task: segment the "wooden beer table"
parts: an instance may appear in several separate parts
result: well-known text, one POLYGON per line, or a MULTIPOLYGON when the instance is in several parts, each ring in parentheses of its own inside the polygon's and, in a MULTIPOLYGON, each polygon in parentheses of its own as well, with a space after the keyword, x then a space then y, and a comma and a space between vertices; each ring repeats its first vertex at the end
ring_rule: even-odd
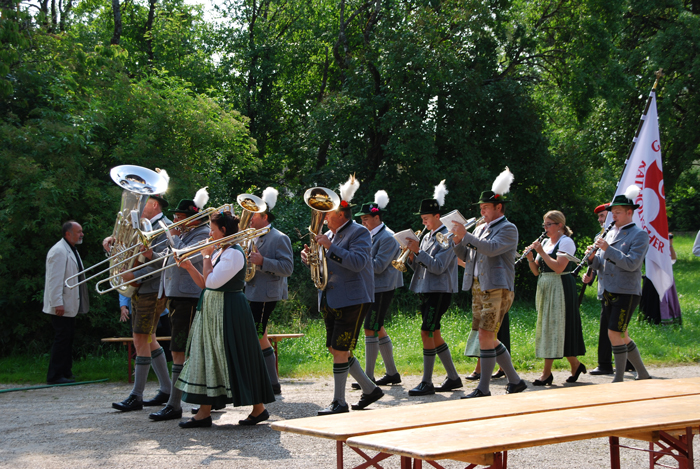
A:
MULTIPOLYGON (((463 439, 450 432, 461 424, 471 429, 478 428, 477 435, 482 433, 481 427, 491 420, 501 420, 500 426, 505 418, 521 418, 532 423, 531 428, 536 433, 542 431, 544 444, 571 440, 554 441, 546 432, 547 426, 543 426, 540 419, 547 421, 554 420, 553 412, 578 410, 580 419, 595 409, 603 414, 614 405, 645 406, 649 403, 688 396, 696 400, 696 408, 700 407, 700 377, 686 379, 631 381, 620 383, 582 386, 533 392, 396 407, 334 415, 275 422, 270 426, 276 430, 336 440, 337 469, 343 469, 343 450, 346 444, 366 461, 355 468, 380 467, 377 463, 395 454, 402 456, 403 468, 413 459, 415 467, 420 467, 420 460, 429 460, 433 455, 402 446, 396 448, 392 435, 398 433, 408 436, 409 430, 438 432, 444 435, 436 440, 433 436, 417 436, 433 448, 438 440, 461 444, 463 439), (380 453, 371 458, 362 449, 377 449, 380 453)), ((499 467, 497 459, 507 457, 506 449, 477 449, 469 447, 458 450, 450 449, 448 453, 456 452, 460 458, 467 453, 473 462, 491 464, 492 457, 496 468, 505 467, 506 460, 499 467)), ((695 425, 694 420, 688 422, 684 420, 652 424, 657 432, 695 425)), ((664 434, 663 438, 673 438, 672 447, 685 453, 683 439, 693 437, 686 435, 680 439, 664 434)), ((491 445, 501 442, 500 432, 490 437, 491 445)), ((627 436, 628 432, 615 428, 610 435, 627 436)), ((575 428, 579 423, 568 420, 566 424, 575 428)), ((692 441, 684 444, 690 446, 692 459, 692 441)), ((468 443, 474 437, 470 435, 464 443, 468 443)), ((645 427, 640 432, 653 432, 645 427)), ((687 401, 671 401, 681 405, 687 401)), ((662 436, 656 432, 652 437, 662 436)), ((630 432, 637 433, 634 428, 630 432)))

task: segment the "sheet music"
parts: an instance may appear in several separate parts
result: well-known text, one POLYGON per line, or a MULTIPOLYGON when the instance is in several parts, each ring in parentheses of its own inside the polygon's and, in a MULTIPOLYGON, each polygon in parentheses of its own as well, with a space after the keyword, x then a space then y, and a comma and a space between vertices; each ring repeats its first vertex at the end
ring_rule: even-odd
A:
POLYGON ((474 217, 470 220, 465 219, 463 215, 457 210, 454 210, 443 216, 441 216, 440 221, 447 227, 450 232, 454 226, 452 222, 455 221, 463 225, 464 225, 475 219, 474 217))
POLYGON ((406 248, 408 239, 412 239, 418 242, 421 242, 411 229, 407 229, 395 234, 394 237, 401 246, 402 248, 406 248))

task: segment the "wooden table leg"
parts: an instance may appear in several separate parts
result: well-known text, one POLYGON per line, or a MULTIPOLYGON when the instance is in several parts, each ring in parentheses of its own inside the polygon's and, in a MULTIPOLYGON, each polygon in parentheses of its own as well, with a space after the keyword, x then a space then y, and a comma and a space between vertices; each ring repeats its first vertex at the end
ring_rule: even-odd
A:
POLYGON ((336 441, 337 464, 337 469, 343 469, 344 465, 343 458, 343 448, 344 442, 342 441, 336 441))
POLYGON ((619 442, 619 437, 610 436, 609 439, 610 449, 611 469, 620 469, 620 465, 619 442))

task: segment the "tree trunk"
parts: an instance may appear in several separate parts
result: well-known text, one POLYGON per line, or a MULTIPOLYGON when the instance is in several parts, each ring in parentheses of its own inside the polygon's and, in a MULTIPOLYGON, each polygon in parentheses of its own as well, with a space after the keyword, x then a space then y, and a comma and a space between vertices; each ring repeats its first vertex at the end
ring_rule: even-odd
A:
POLYGON ((114 45, 119 45, 122 31, 122 21, 119 0, 112 0, 112 5, 114 17, 114 31, 110 43, 114 45))
POLYGON ((157 0, 149 0, 149 12, 147 21, 146 26, 146 38, 147 50, 149 66, 153 64, 154 58, 152 43, 153 42, 152 35, 152 31, 155 14, 155 9, 157 0))

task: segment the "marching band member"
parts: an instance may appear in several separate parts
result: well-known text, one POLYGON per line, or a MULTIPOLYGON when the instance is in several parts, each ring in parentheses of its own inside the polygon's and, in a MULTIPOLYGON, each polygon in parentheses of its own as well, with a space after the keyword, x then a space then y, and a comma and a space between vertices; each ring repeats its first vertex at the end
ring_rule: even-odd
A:
MULTIPOLYGON (((614 382, 622 382, 628 359, 637 371, 637 380, 651 378, 644 365, 640 353, 633 340, 629 337, 628 328, 629 321, 641 298, 641 269, 649 244, 649 235, 633 222, 634 210, 641 207, 634 202, 641 190, 633 184, 622 194, 615 197, 613 201, 606 210, 610 211, 615 224, 604 238, 598 238, 587 253, 589 263, 598 273, 598 277, 603 289, 603 309, 609 318, 608 325, 608 332, 616 365, 614 382)), ((582 280, 587 283, 592 279, 587 274, 582 280)))
MULTIPOLYGON (((382 216, 389 201, 387 191, 380 190, 375 195, 374 202, 365 203, 355 216, 360 217, 362 225, 368 229, 372 238, 371 258, 374 272, 375 293, 373 306, 365 318, 364 326, 365 338, 365 352, 366 364, 365 371, 368 377, 378 385, 400 384, 401 379, 394 362, 392 342, 384 327, 384 321, 396 289, 403 286, 403 276, 401 272, 391 266, 391 261, 397 258, 401 250, 399 243, 394 238, 394 232, 386 226, 382 220, 382 216), (386 369, 385 376, 375 381, 374 370, 378 353, 381 353, 386 369)), ((353 383, 353 388, 359 388, 358 383, 353 383)))
POLYGON ((455 222, 452 231, 454 235, 454 251, 460 259, 465 260, 465 269, 462 289, 472 289, 472 330, 478 330, 480 350, 481 372, 478 387, 464 398, 485 397, 490 395, 490 382, 496 363, 503 369, 508 380, 506 393, 519 393, 528 387, 514 369, 510 355, 506 348, 496 337, 504 316, 512 304, 514 296, 515 261, 518 239, 518 229, 504 217, 506 199, 502 196, 509 191, 513 176, 507 168, 494 182, 492 190, 482 192, 478 204, 485 223, 476 227, 473 234, 466 231, 463 225, 455 222))
POLYGON ((536 302, 538 317, 536 331, 536 357, 546 360, 540 379, 533 381, 533 386, 543 386, 553 384, 552 366, 555 359, 566 357, 571 366, 571 376, 567 378, 567 382, 576 382, 580 374, 587 372, 586 367, 576 358, 586 353, 576 293, 576 280, 570 271, 575 267, 575 263, 569 260, 566 255, 574 256, 576 247, 571 237, 572 233, 562 212, 554 210, 546 213, 543 218, 543 228, 548 238, 544 243, 536 241, 528 247, 527 259, 530 270, 538 279, 536 302))
MULTIPOLYGON (((133 310, 131 316, 133 338, 136 351, 134 385, 130 394, 123 402, 113 403, 112 407, 123 412, 141 410, 145 406, 157 406, 167 403, 170 397, 171 385, 164 350, 157 341, 155 333, 159 319, 166 306, 167 299, 166 295, 160 295, 161 271, 143 280, 132 298, 132 304, 133 310), (143 401, 143 395, 149 371, 152 366, 159 381, 159 391, 153 399, 143 401)), ((168 206, 168 202, 160 195, 153 195, 148 199, 142 213, 142 217, 149 219, 153 226, 157 226, 157 222, 161 220, 167 225, 173 223, 161 212, 168 206)), ((126 284, 135 278, 145 276, 158 269, 152 264, 121 276, 126 284)), ((167 235, 163 233, 153 240, 153 253, 159 253, 167 248, 165 241, 167 235)), ((103 245, 107 251, 113 237, 110 236, 103 241, 103 245)))
MULTIPOLYGON (((264 235, 254 239, 255 251, 250 253, 248 261, 258 266, 254 278, 247 283, 245 289, 246 296, 249 301, 256 327, 260 344, 272 385, 275 394, 281 394, 281 388, 277 374, 275 357, 273 348, 267 337, 267 322, 278 301, 288 299, 288 285, 287 280, 293 271, 293 255, 291 242, 288 236, 275 228, 271 227, 270 231, 264 235)), ((277 201, 278 192, 275 188, 268 187, 261 196, 267 207, 267 211, 259 213, 254 213, 251 218, 250 227, 260 229, 270 226, 276 217, 271 213, 277 201)))
POLYGON ((414 271, 410 286, 410 290, 420 295, 422 322, 421 329, 424 369, 421 383, 409 391, 409 396, 419 396, 451 391, 463 386, 455 367, 447 344, 441 336, 441 319, 451 303, 452 294, 458 292, 457 279, 457 257, 451 248, 443 249, 434 237, 439 232, 446 235, 448 231, 440 219, 441 210, 447 192, 444 179, 435 189, 434 198, 422 200, 419 213, 423 224, 430 232, 425 235, 419 243, 412 239, 408 240, 407 246, 411 253, 407 263, 414 271), (436 355, 439 357, 448 375, 441 385, 435 388, 432 382, 432 378, 436 355))
MULTIPOLYGON (((181 428, 208 427, 212 425, 211 408, 221 408, 230 402, 235 406, 253 405, 253 410, 247 418, 239 421, 239 425, 254 425, 270 418, 264 404, 275 400, 260 348, 254 323, 248 302, 243 292, 246 264, 245 254, 240 246, 236 245, 217 249, 213 244, 203 249, 203 272, 199 272, 188 259, 180 264, 203 290, 199 309, 191 328, 188 353, 189 357, 175 386, 184 392, 183 401, 201 405, 193 418, 179 422, 181 428)), ((239 219, 234 214, 216 212, 210 218, 212 239, 218 240, 238 232, 239 219)))
MULTIPOLYGON (((164 294, 168 299, 169 318, 171 326, 171 335, 170 348, 173 359, 170 396, 168 401, 163 409, 149 415, 155 421, 178 419, 182 416, 181 399, 182 393, 175 385, 185 362, 185 352, 190 329, 202 290, 187 272, 178 268, 170 268, 162 272, 164 294)), ((180 249, 196 244, 207 239, 210 231, 206 218, 190 221, 182 228, 178 227, 171 229, 173 248, 180 249)), ((206 188, 198 190, 193 200, 182 199, 177 207, 169 211, 176 222, 197 214, 203 209, 209 198, 206 188)), ((191 261, 197 270, 202 270, 203 257, 199 256, 191 261)), ((173 265, 176 261, 172 255, 167 258, 166 266, 173 265)), ((163 257, 168 252, 162 252, 152 257, 163 257)))
MULTIPOLYGON (((363 409, 381 398, 385 394, 367 376, 351 352, 355 348, 362 322, 369 309, 374 297, 374 278, 371 257, 371 235, 366 228, 352 221, 351 201, 360 183, 352 175, 349 180, 340 187, 341 202, 337 210, 327 212, 325 217, 331 234, 319 234, 315 239, 318 244, 327 250, 328 272, 328 280, 326 288, 318 291, 319 301, 319 309, 324 318, 326 329, 326 345, 333 356, 334 399, 328 407, 318 412, 319 416, 348 412, 348 406, 345 400, 345 389, 348 371, 361 386, 362 394, 359 402, 352 406, 353 410, 363 409)), ((309 248, 306 244, 301 254, 303 263, 308 264, 309 248)))

